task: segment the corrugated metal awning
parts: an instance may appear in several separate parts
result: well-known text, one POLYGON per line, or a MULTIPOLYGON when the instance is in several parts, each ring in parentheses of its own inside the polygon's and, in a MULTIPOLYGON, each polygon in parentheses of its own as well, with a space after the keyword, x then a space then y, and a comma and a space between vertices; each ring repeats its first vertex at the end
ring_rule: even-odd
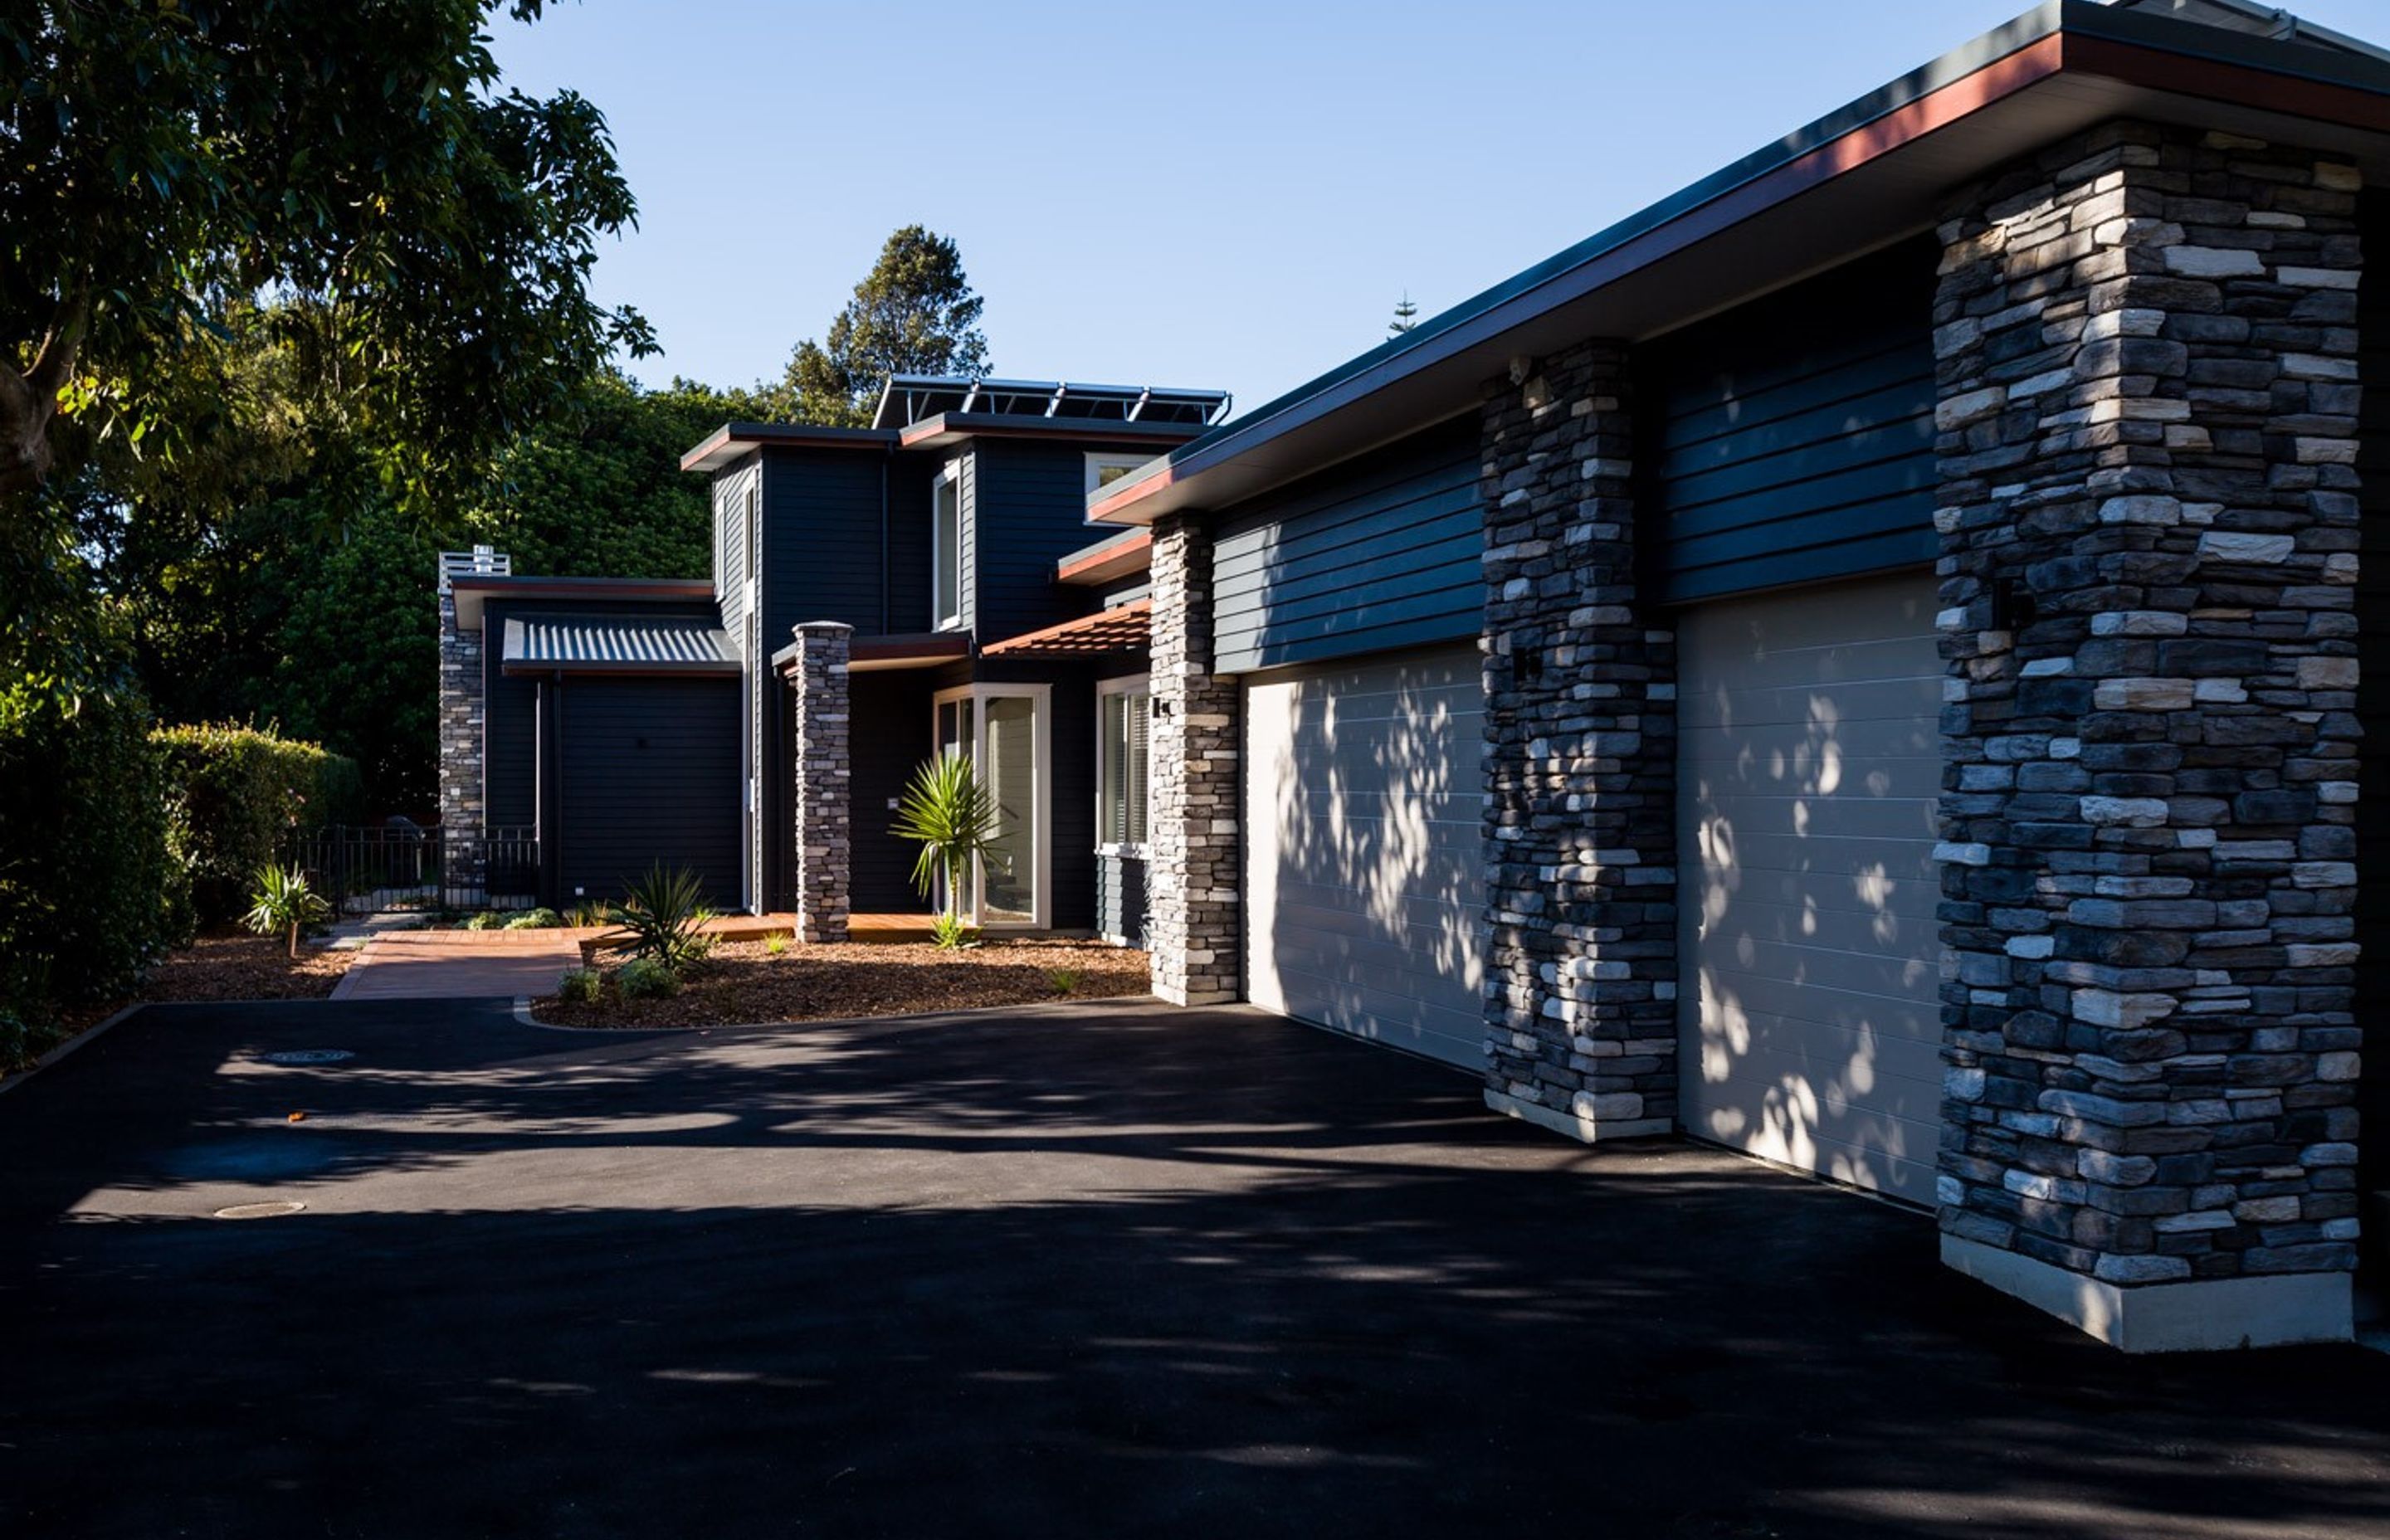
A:
POLYGON ((982 656, 1058 660, 1144 650, 1150 644, 1151 599, 1148 597, 1063 623, 986 645, 982 649, 982 656))
POLYGON ((506 619, 500 662, 505 673, 572 672, 657 674, 738 674, 740 664, 726 633, 710 619, 691 616, 601 615, 525 615, 506 619))

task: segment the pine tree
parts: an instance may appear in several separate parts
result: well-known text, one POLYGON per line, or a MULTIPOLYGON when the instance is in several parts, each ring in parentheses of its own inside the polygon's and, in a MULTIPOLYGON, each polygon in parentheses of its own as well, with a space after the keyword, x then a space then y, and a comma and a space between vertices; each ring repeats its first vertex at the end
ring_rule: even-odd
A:
POLYGON ((988 370, 988 344, 978 325, 984 302, 970 287, 955 241, 915 224, 896 230, 819 343, 808 339, 798 345, 781 384, 768 394, 776 414, 790 420, 849 426, 867 424, 887 375, 904 373, 983 377, 988 370))
POLYGON ((1410 300, 1406 290, 1401 300, 1394 309, 1394 318, 1388 328, 1390 336, 1399 336, 1413 330, 1417 325, 1418 305, 1410 300))

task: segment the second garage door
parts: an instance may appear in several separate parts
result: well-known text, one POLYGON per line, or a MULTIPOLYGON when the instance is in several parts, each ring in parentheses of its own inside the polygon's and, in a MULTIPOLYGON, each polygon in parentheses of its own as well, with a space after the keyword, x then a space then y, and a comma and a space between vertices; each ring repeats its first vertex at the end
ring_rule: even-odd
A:
POLYGON ((1695 1136, 1918 1203, 1932 1203, 1939 1122, 1938 878, 1933 856, 1940 772, 1938 717, 1942 673, 1934 634, 1934 585, 1930 575, 1902 574, 1703 605, 1682 615, 1679 812, 1683 920, 1679 1031, 1684 1126, 1695 1136))
POLYGON ((1483 1063, 1483 696, 1479 660, 1472 647, 1358 661, 1265 678, 1247 687, 1244 697, 1246 987, 1254 1005, 1475 1070, 1483 1063))

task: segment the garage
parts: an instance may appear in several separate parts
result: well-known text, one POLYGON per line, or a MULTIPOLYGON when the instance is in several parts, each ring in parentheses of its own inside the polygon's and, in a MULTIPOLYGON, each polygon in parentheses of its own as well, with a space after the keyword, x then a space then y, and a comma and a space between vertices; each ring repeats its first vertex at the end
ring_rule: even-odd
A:
POLYGON ((1467 646, 1356 660, 1253 677, 1243 689, 1243 729, 1247 996, 1255 1006, 1475 1071, 1483 1064, 1484 881, 1481 773, 1484 702, 1478 654, 1467 646))
POLYGON ((1683 1124, 1689 1133, 1768 1160, 1920 1204, 1932 1204, 1941 1090, 1935 808, 1941 771, 1937 717, 1943 674, 1934 635, 1935 588, 1930 573, 1908 572, 1698 605, 1680 615, 1680 1051, 1683 1124))

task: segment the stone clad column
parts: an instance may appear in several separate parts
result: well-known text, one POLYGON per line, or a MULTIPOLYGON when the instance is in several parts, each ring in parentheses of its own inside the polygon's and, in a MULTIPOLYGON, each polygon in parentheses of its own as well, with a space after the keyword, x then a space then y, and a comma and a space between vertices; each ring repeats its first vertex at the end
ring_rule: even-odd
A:
POLYGON ((1178 1006, 1223 1003, 1240 998, 1238 692, 1236 682, 1214 674, 1210 532, 1190 516, 1172 514, 1154 522, 1151 545, 1152 612, 1148 892, 1150 969, 1154 995, 1178 1006))
POLYGON ((456 601, 443 574, 439 590, 439 674, 437 787, 439 821, 445 865, 442 879, 446 903, 474 907, 484 902, 485 798, 484 784, 485 703, 482 632, 459 630, 456 601))
POLYGON ((1587 1141, 1670 1132, 1677 1114, 1676 674, 1673 634, 1656 624, 1638 589, 1625 353, 1616 345, 1589 343, 1546 361, 1490 396, 1483 419, 1485 524, 1485 861, 1491 936, 1488 955, 1486 1101, 1491 1108, 1587 1141))
POLYGON ((852 804, 850 684, 852 626, 833 621, 795 625, 796 654, 785 671, 791 695, 792 754, 793 889, 796 939, 809 943, 844 942, 849 935, 852 804))
POLYGON ((2356 171, 2315 154, 2219 135, 2112 123, 1974 190, 1947 224, 1936 314, 1947 760, 1943 801, 1946 1103, 1940 1191, 1945 1261, 2131 1350, 2231 1345, 2347 1337, 2357 1210, 2352 994, 2356 771, 2356 171))

